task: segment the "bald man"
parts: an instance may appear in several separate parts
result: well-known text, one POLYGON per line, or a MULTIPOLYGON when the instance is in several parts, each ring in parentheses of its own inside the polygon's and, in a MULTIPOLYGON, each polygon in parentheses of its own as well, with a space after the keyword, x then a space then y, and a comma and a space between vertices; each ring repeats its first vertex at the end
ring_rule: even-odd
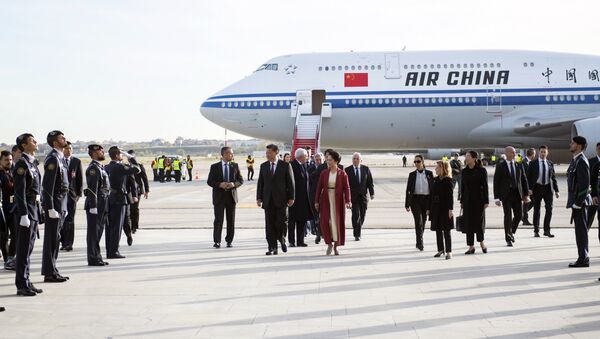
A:
POLYGON ((522 165, 516 161, 516 151, 514 147, 507 146, 504 153, 506 160, 500 162, 496 165, 494 177, 494 198, 497 206, 502 206, 504 211, 504 219, 505 239, 508 247, 512 247, 515 240, 514 235, 523 214, 523 202, 529 202, 527 177, 524 169, 522 165))

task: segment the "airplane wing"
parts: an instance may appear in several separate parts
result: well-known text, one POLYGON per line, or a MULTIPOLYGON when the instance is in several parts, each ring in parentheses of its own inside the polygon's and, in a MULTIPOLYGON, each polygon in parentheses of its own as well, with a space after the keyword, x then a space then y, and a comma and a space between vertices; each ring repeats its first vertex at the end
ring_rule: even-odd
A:
POLYGON ((514 133, 534 137, 551 137, 559 135, 570 134, 572 125, 577 121, 600 116, 600 112, 596 112, 568 110, 532 110, 523 112, 513 112, 510 116, 505 119, 504 124, 507 128, 507 123, 511 124, 514 133))

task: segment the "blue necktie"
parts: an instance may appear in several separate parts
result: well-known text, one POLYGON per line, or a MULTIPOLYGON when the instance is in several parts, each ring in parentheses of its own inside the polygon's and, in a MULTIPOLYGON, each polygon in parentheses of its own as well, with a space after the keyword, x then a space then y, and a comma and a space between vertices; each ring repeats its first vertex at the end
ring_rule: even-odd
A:
POLYGON ((546 162, 544 161, 542 161, 542 181, 541 179, 542 185, 546 185, 546 162))
POLYGON ((355 167, 355 171, 358 183, 360 184, 360 172, 358 167, 355 167))

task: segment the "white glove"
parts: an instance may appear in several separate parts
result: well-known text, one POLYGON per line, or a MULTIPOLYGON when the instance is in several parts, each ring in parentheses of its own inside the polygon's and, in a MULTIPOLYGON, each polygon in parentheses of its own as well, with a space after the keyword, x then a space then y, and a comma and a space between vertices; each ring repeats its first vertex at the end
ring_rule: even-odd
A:
POLYGON ((48 214, 51 219, 57 219, 61 216, 60 215, 56 210, 52 209, 50 209, 49 211, 48 209, 48 214))
POLYGON ((27 227, 27 229, 30 225, 30 221, 28 217, 28 215, 23 215, 22 217, 21 215, 20 223, 19 221, 20 226, 27 227))
POLYGON ((577 205, 573 204, 572 207, 574 209, 581 209, 581 207, 577 205))
POLYGON ((90 214, 98 214, 98 212, 97 208, 91 208, 89 211, 90 214))
POLYGON ((130 159, 134 157, 134 155, 132 155, 126 152, 122 151, 121 150, 121 154, 127 158, 128 159, 130 159))

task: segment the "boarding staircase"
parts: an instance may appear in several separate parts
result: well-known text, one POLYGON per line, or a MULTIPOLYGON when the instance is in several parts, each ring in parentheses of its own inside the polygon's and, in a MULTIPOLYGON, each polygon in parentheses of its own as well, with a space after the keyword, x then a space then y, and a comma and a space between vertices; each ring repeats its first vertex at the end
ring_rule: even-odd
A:
POLYGON ((298 148, 305 148, 310 145, 313 154, 315 154, 319 151, 320 137, 322 119, 322 115, 302 114, 298 113, 296 116, 296 120, 292 148, 292 157, 298 148))

